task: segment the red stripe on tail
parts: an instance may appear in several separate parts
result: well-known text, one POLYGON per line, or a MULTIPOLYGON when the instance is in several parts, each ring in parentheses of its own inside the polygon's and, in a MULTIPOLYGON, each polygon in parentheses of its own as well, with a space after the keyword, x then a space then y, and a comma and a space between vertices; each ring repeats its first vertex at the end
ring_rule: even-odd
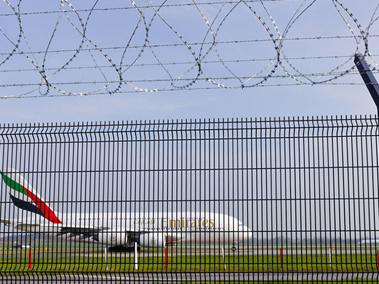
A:
POLYGON ((44 217, 55 224, 62 224, 62 221, 60 221, 53 211, 39 198, 25 187, 21 186, 41 211, 44 215, 44 217))

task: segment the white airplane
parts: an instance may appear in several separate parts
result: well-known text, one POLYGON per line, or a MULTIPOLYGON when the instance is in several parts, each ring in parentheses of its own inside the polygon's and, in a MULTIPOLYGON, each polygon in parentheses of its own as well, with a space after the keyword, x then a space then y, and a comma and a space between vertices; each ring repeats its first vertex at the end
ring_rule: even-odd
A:
POLYGON ((230 245, 232 250, 236 250, 235 244, 251 237, 252 233, 248 227, 234 217, 223 214, 204 212, 162 212, 140 213, 86 213, 58 214, 46 203, 26 180, 14 169, 2 169, 0 173, 10 195, 12 201, 18 209, 18 218, 13 220, 0 220, 4 224, 19 230, 54 237, 83 242, 95 242, 112 247, 113 249, 120 248, 130 250, 137 245, 144 247, 163 247, 183 243, 222 243, 226 245, 230 245))
POLYGON ((359 243, 362 244, 379 244, 379 238, 375 239, 365 239, 360 241, 359 243))

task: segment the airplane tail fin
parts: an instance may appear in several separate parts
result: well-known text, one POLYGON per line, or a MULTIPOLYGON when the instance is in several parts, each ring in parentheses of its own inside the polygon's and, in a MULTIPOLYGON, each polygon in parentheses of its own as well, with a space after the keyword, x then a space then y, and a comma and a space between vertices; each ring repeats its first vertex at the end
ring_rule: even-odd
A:
POLYGON ((15 206, 22 210, 37 214, 42 216, 49 221, 55 224, 62 224, 61 220, 57 217, 56 213, 50 208, 28 182, 14 169, 2 169, 0 172, 3 180, 7 186, 7 189, 15 206))

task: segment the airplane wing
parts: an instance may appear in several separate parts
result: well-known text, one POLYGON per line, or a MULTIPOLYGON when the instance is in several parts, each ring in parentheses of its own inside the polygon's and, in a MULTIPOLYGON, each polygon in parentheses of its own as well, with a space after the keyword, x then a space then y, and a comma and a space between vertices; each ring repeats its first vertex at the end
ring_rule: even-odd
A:
POLYGON ((99 233, 124 233, 128 235, 128 239, 133 240, 139 240, 139 235, 149 233, 148 231, 144 231, 125 229, 118 228, 114 229, 107 227, 80 227, 70 226, 68 227, 64 227, 60 229, 56 236, 60 236, 67 235, 67 238, 71 238, 79 236, 79 240, 84 240, 88 238, 91 238, 96 241, 99 241, 99 233))
POLYGON ((2 223, 6 225, 22 231, 36 233, 45 233, 43 234, 55 233, 56 236, 68 235, 67 238, 71 238, 79 235, 81 240, 87 238, 97 236, 100 231, 109 228, 98 228, 80 227, 82 228, 76 227, 59 227, 56 225, 45 225, 25 223, 20 221, 15 222, 3 219, 0 219, 0 223, 2 223))
POLYGON ((11 221, 3 219, 0 219, 0 223, 2 223, 6 225, 6 226, 10 226, 12 224, 11 221))
POLYGON ((118 228, 114 229, 107 227, 81 227, 71 226, 63 227, 59 224, 54 224, 50 225, 44 224, 35 224, 25 223, 18 221, 14 223, 8 220, 0 219, 0 223, 10 226, 22 231, 40 234, 52 234, 58 237, 65 237, 69 239, 77 237, 79 241, 89 241, 85 239, 91 239, 95 241, 99 241, 99 234, 103 234, 122 233, 127 235, 128 244, 136 242, 141 245, 141 239, 143 239, 145 243, 153 244, 156 240, 153 239, 156 238, 158 233, 166 246, 174 245, 185 240, 185 235, 176 233, 168 233, 164 232, 160 233, 143 230, 118 228))
POLYGON ((84 240, 90 238, 96 241, 99 241, 99 234, 104 234, 121 233, 127 235, 127 245, 136 242, 143 246, 148 244, 154 246, 153 244, 158 241, 157 238, 157 233, 163 238, 163 243, 166 245, 174 245, 185 240, 185 235, 176 233, 168 233, 164 232, 158 233, 150 231, 146 230, 128 229, 120 228, 114 229, 107 227, 96 228, 92 227, 63 227, 57 234, 57 236, 67 235, 67 238, 71 238, 79 236, 79 240, 84 240))
POLYGON ((79 240, 83 240, 91 237, 94 239, 97 237, 100 231, 108 229, 109 228, 104 228, 84 227, 64 227, 60 229, 60 230, 56 235, 57 237, 65 235, 67 235, 67 238, 72 238, 78 236, 79 236, 79 240))

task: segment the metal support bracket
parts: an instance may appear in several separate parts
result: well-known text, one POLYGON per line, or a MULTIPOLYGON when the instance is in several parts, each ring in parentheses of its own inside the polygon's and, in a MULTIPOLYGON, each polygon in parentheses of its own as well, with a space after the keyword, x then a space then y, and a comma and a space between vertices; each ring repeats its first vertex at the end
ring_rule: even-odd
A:
POLYGON ((373 99, 376 105, 379 115, 379 86, 369 66, 365 60, 362 54, 358 53, 356 54, 355 55, 354 62, 359 71, 361 76, 373 99))

